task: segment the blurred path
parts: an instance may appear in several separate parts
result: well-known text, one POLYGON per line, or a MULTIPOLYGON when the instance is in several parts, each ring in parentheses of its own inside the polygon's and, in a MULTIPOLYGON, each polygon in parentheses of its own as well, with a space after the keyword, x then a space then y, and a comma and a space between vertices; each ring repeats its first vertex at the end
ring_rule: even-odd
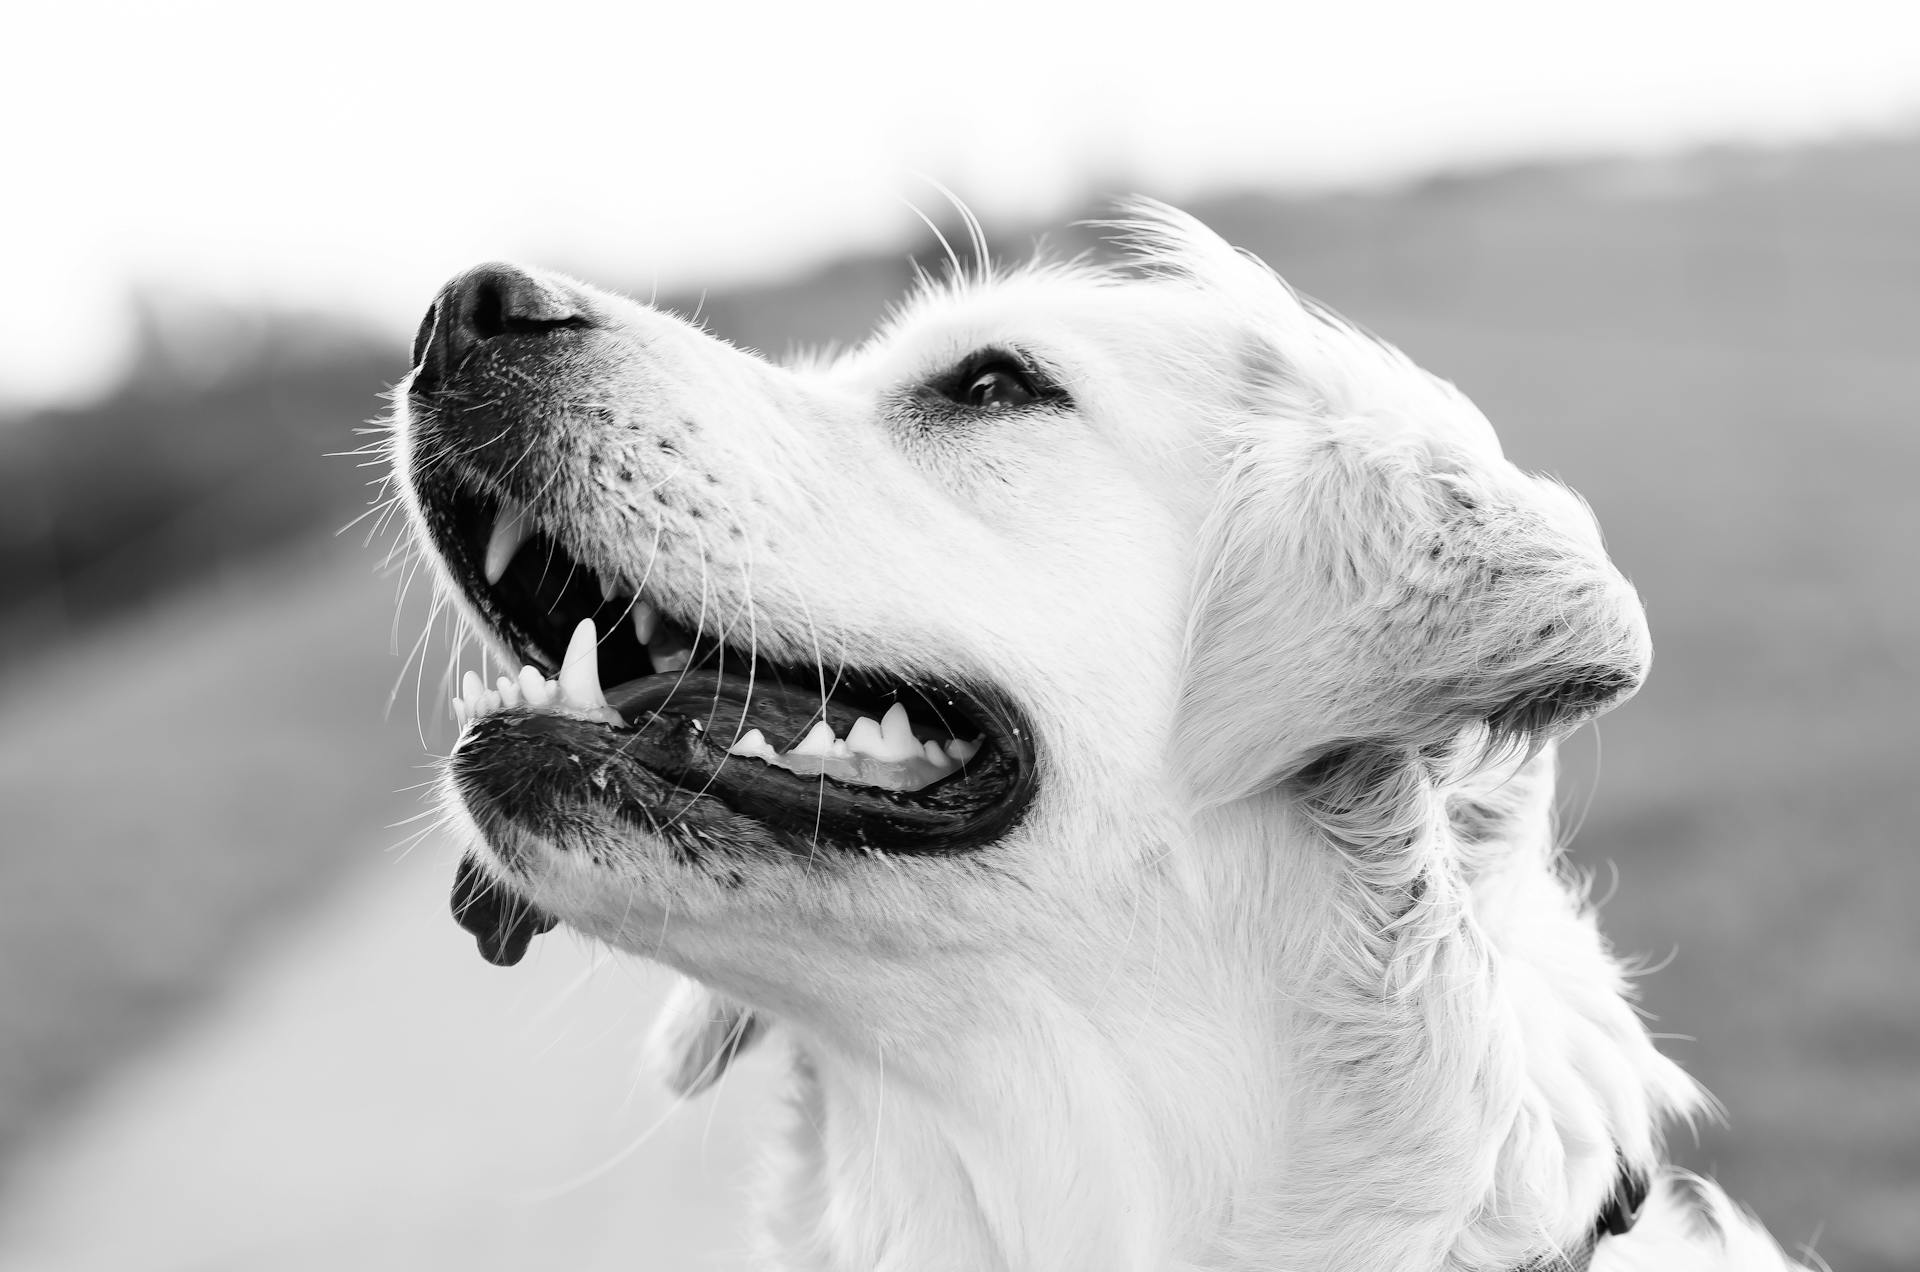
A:
POLYGON ((388 828, 420 811, 418 795, 394 792, 423 780, 427 754, 415 725, 412 675, 390 713, 386 703, 403 665, 388 645, 397 630, 402 649, 421 628, 425 613, 395 624, 395 581, 376 574, 377 554, 352 542, 320 535, 271 553, 212 567, 192 585, 129 609, 116 624, 83 626, 29 659, 0 642, 0 823, 0 1194, 16 1160, 96 1082, 246 973, 256 949, 279 940, 290 920, 402 836, 388 828))
POLYGON ((773 1110, 776 1064, 766 1056, 745 1059, 715 1095, 676 1110, 634 1058, 667 979, 638 961, 610 959, 562 932, 541 939, 518 969, 488 967, 445 913, 452 850, 430 841, 403 861, 383 860, 256 962, 193 1027, 107 1084, 17 1172, 0 1209, 0 1272, 80 1272, 351 1269, 715 1269, 744 1267, 740 1194, 754 1167, 747 1143, 773 1110))

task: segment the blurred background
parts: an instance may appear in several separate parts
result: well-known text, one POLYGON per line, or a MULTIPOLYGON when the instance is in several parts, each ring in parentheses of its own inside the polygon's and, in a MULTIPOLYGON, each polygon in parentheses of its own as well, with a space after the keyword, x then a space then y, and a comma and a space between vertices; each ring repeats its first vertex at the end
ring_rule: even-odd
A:
POLYGON ((738 1197, 776 1083, 760 1060, 703 1104, 672 1112, 633 1063, 659 978, 553 936, 513 973, 485 968, 444 913, 451 850, 429 839, 406 851, 431 756, 452 740, 422 593, 379 567, 393 539, 358 520, 379 472, 350 457, 404 366, 410 330, 444 278, 481 259, 511 256, 697 311, 714 332, 770 353, 857 339, 941 252, 918 214, 957 227, 943 184, 981 213, 1002 259, 1090 241, 1069 224, 1134 191, 1174 200, 1473 396, 1521 465, 1560 474, 1588 497, 1649 607, 1659 659, 1648 689, 1569 749, 1565 800, 1576 859, 1600 876, 1610 937, 1650 967, 1642 998, 1667 1048, 1724 1101, 1730 1120, 1678 1138, 1677 1158, 1718 1176, 1783 1239, 1855 1272, 1911 1270, 1920 1241, 1920 803, 1916 625, 1920 618, 1920 24, 1907 3, 1398 4, 1093 10, 1036 2, 1008 6, 559 7, 63 5, 10 13, 0 104, 0 244, 8 287, 0 334, 0 1269, 739 1266, 738 1197))

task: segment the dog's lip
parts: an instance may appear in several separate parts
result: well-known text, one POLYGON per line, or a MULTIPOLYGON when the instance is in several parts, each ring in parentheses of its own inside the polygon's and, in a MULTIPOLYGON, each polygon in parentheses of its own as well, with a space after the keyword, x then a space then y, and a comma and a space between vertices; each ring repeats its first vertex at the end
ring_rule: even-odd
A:
POLYGON ((484 959, 497 966, 513 966, 523 958, 533 938, 555 927, 557 921, 508 886, 489 876, 471 854, 464 856, 456 869, 449 905, 456 921, 473 936, 484 959))
POLYGON ((999 838, 1023 816, 1033 796, 1038 762, 1030 728, 1014 704, 996 688, 948 683, 938 690, 984 729, 984 745, 955 775, 914 790, 894 790, 817 776, 804 776, 729 752, 730 741, 752 727, 776 728, 796 737, 818 704, 804 697, 789 698, 711 671, 694 671, 672 684, 665 676, 618 688, 608 700, 637 726, 629 753, 646 767, 786 835, 797 846, 840 845, 907 855, 949 854, 981 848, 999 838))
POLYGON ((948 687, 987 723, 987 740, 958 774, 916 790, 895 790, 796 773, 729 753, 729 743, 753 721, 770 730, 794 731, 819 705, 704 668, 677 675, 659 675, 616 687, 607 701, 630 722, 622 729, 566 712, 512 708, 491 713, 473 724, 451 757, 452 776, 482 821, 498 817, 537 833, 556 807, 598 806, 616 821, 670 836, 696 806, 713 810, 712 821, 735 815, 748 819, 798 855, 833 848, 911 856, 951 855, 988 847, 1023 817, 1035 792, 1037 764, 1030 730, 1017 709, 996 689, 948 687))

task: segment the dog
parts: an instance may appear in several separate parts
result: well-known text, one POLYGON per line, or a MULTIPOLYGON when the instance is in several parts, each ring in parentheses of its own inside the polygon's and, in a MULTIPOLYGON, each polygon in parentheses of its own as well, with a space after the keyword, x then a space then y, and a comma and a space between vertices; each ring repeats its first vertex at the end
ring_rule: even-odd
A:
POLYGON ((1638 689, 1651 659, 1642 609, 1577 495, 1506 461, 1491 426, 1464 396, 1170 207, 1140 201, 1108 226, 1120 259, 960 272, 920 293, 865 344, 836 358, 779 366, 675 316, 551 273, 485 264, 448 282, 423 321, 392 427, 392 467, 416 535, 465 621, 517 675, 462 680, 440 796, 463 847, 452 904, 488 959, 509 965, 556 922, 684 973, 649 1045, 676 1090, 695 1093, 765 1035, 791 1049, 794 1117, 758 1222, 767 1266, 788 1269, 1619 1271, 1795 1267, 1713 1183, 1663 1164, 1662 1128, 1701 1113, 1706 1098, 1651 1042, 1551 826, 1555 743, 1638 689))

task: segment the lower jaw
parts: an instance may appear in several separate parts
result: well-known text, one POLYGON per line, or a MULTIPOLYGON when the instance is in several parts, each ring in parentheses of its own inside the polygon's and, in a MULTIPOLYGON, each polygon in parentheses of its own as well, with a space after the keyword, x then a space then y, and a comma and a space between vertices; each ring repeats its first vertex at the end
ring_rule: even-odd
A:
POLYGON ((608 701, 629 723, 625 729, 544 711, 504 710, 476 722, 452 758, 453 777, 465 796, 521 829, 546 838, 563 809, 598 808, 638 829, 699 842, 711 851, 723 851, 725 836, 753 841, 740 846, 764 849, 770 842, 810 854, 828 848, 924 856, 986 849, 1021 820, 1035 792, 1036 762, 1028 731, 1012 708, 994 693, 969 691, 965 699, 984 708, 990 740, 959 774, 916 791, 895 791, 797 775, 759 760, 728 754, 728 746, 750 727, 797 737, 807 719, 769 695, 749 702, 718 675, 696 671, 632 681, 608 692, 608 701))

